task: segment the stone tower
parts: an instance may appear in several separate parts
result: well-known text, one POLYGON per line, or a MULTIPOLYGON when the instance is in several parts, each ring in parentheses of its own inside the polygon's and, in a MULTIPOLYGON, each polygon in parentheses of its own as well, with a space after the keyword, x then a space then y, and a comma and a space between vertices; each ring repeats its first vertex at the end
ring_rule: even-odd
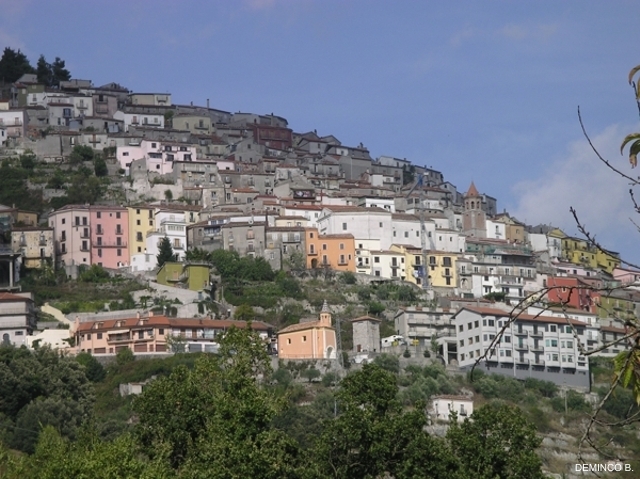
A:
POLYGON ((486 238, 486 214, 482 208, 482 196, 480 195, 473 182, 472 182, 467 192, 464 196, 463 230, 468 236, 480 238, 486 238))

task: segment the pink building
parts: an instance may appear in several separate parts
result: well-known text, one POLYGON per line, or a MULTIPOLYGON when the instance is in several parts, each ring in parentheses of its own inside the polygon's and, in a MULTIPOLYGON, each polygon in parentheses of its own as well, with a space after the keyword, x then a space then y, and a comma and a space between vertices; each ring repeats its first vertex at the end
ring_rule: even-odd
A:
POLYGON ((91 263, 105 267, 115 269, 129 265, 129 253, 128 244, 129 232, 128 209, 123 207, 105 206, 96 205, 89 208, 90 212, 91 250, 91 263))
POLYGON ((57 259, 59 267, 76 267, 82 265, 90 266, 91 262, 91 254, 90 215, 89 206, 83 205, 67 205, 51 213, 49 217, 49 226, 54 229, 54 233, 55 255, 57 259))
POLYGON ((195 161, 197 156, 196 147, 190 144, 152 140, 142 140, 139 145, 128 145, 118 147, 116 154, 117 160, 122 168, 129 174, 132 161, 145 159, 148 171, 155 172, 162 175, 173 173, 173 161, 195 161))

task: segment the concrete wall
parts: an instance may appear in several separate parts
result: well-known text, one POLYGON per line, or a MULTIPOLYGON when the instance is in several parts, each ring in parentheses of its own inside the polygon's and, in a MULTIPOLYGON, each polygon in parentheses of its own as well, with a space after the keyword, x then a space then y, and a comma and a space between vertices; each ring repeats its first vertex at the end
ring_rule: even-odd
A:
MULTIPOLYGON (((548 371, 548 369, 536 370, 530 367, 526 369, 513 369, 513 367, 505 368, 500 366, 496 367, 487 368, 485 362, 478 364, 477 368, 488 374, 498 374, 520 380, 524 380, 530 378, 546 381, 550 381, 561 387, 567 387, 577 389, 584 391, 589 391, 591 386, 590 375, 588 371, 582 371, 578 370, 575 374, 556 373, 548 371)), ((469 371, 472 367, 460 368, 464 371, 469 371)))

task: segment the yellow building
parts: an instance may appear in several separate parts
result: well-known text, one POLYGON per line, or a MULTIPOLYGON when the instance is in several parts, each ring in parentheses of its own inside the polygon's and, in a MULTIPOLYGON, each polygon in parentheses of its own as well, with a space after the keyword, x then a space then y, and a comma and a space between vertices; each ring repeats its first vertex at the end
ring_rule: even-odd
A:
POLYGON ((155 230, 155 224, 154 217, 155 207, 151 206, 134 206, 128 207, 129 229, 129 250, 131 256, 145 253, 146 245, 146 237, 148 232, 155 230))
POLYGON ((562 240, 562 256, 565 260, 577 265, 580 265, 584 267, 597 268, 596 250, 588 244, 586 240, 580 238, 565 236, 562 240))
POLYGON ((562 238, 562 257, 566 260, 574 264, 595 269, 600 269, 611 274, 615 268, 619 266, 621 262, 618 253, 601 250, 594 246, 584 239, 566 236, 562 238))
POLYGON ((621 261, 618 253, 607 251, 602 250, 598 249, 596 252, 596 260, 598 267, 607 272, 608 273, 612 274, 615 269, 620 266, 621 261))
POLYGON ((395 244, 391 244, 390 250, 404 255, 405 275, 404 280, 413 284, 420 286, 422 285, 422 277, 420 276, 422 261, 422 254, 421 249, 411 245, 395 244))
POLYGON ((337 346, 335 329, 332 326, 332 317, 325 299, 318 321, 306 321, 286 327, 278 332, 278 357, 282 359, 335 359, 337 356, 337 346))
POLYGON ((511 243, 524 244, 526 239, 525 232, 525 225, 514 219, 515 218, 510 217, 508 213, 497 214, 493 221, 505 224, 505 239, 511 243))
POLYGON ((430 284, 432 287, 453 288, 457 287, 457 256, 449 252, 428 251, 428 261, 427 266, 430 284))

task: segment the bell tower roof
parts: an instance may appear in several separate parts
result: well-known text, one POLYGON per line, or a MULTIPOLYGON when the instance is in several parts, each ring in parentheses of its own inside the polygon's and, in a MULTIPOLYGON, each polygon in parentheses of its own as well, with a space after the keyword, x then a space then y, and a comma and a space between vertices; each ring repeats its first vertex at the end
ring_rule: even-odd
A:
POLYGON ((472 181, 468 190, 466 194, 465 193, 465 197, 476 197, 480 196, 480 195, 473 181, 472 181))

